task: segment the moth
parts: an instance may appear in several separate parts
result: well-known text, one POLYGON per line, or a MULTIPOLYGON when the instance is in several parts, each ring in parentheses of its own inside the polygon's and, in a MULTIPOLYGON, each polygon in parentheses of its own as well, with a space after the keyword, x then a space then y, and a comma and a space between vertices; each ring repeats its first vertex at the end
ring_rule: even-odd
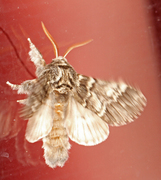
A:
POLYGON ((56 58, 52 60, 51 64, 46 64, 43 57, 33 43, 28 39, 30 47, 29 55, 36 68, 36 74, 37 78, 32 80, 27 80, 19 85, 12 84, 8 81, 6 82, 13 90, 17 90, 17 94, 28 94, 27 99, 17 101, 25 106, 21 111, 21 117, 28 120, 25 137, 31 144, 42 139, 46 164, 53 168, 57 166, 63 167, 68 158, 68 151, 71 146, 69 142, 69 138, 73 141, 81 145, 90 146, 96 145, 106 140, 109 134, 109 126, 119 126, 128 124, 138 117, 143 110, 146 104, 146 99, 140 90, 132 87, 126 84, 122 81, 117 82, 111 81, 105 81, 79 74, 75 70, 67 61, 66 56, 71 50, 77 47, 82 46, 90 42, 90 41, 75 45, 69 48, 63 57, 58 55, 58 48, 53 38, 42 22, 42 27, 45 33, 51 42, 54 48, 56 58))

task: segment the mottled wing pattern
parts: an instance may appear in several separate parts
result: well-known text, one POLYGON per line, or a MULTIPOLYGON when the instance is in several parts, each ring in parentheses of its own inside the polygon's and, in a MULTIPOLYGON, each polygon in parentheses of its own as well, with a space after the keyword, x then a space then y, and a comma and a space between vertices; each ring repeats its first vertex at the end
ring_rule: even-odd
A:
POLYGON ((124 125, 133 121, 137 118, 141 111, 143 111, 144 107, 146 104, 146 99, 139 89, 138 90, 120 81, 119 83, 113 82, 104 81, 85 76, 81 75, 78 75, 80 85, 76 88, 76 92, 74 93, 74 97, 76 100, 78 102, 85 108, 92 111, 94 113, 108 124, 112 126, 117 126, 124 125))
MULTIPOLYGON (((28 95, 27 99, 23 100, 24 102, 19 101, 21 102, 19 103, 23 103, 25 106, 21 109, 20 114, 20 116, 24 119, 28 119, 32 117, 35 112, 39 109, 42 103, 48 98, 49 94, 48 92, 49 86, 47 83, 47 79, 43 76, 38 79, 36 79, 34 85, 33 83, 32 87, 28 93, 28 95)), ((20 90, 25 88, 20 88, 20 87, 29 86, 29 82, 27 81, 25 81, 25 83, 22 83, 20 86, 19 88, 20 90), (25 84, 26 83, 26 86, 25 84)))
POLYGON ((72 97, 70 97, 68 102, 67 109, 65 116, 65 125, 70 139, 79 144, 87 146, 95 145, 100 143, 106 139, 108 137, 109 133, 109 128, 107 123, 106 123, 94 113, 86 108, 85 108, 78 102, 72 97))

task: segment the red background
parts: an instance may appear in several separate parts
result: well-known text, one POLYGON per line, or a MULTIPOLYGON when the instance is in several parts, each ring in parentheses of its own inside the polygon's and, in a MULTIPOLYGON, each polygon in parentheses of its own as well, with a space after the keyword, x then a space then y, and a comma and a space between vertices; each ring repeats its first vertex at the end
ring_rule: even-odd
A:
POLYGON ((127 180, 144 180, 157 180, 161 179, 161 113, 160 88, 160 66, 159 49, 156 48, 157 40, 154 35, 155 29, 152 12, 154 7, 146 0, 137 0, 133 1, 125 0, 120 1, 116 0, 109 1, 99 0, 45 0, 31 0, 16 0, 12 1, 6 0, 0 1, 0 111, 0 135, 1 139, 0 144, 0 178, 6 180, 10 179, 23 180, 29 179, 33 180, 37 179, 72 180, 92 180, 96 179, 103 180, 107 179, 116 180, 120 179, 127 180), (32 41, 40 51, 47 63, 51 62, 51 58, 55 58, 53 48, 43 31, 41 25, 41 20, 52 35, 59 46, 59 54, 64 55, 65 51, 73 44, 85 41, 91 39, 95 40, 87 45, 76 49, 69 53, 67 57, 68 61, 75 69, 78 73, 106 80, 111 79, 117 80, 121 78, 128 82, 139 87, 147 98, 148 102, 147 106, 141 116, 134 123, 121 127, 110 127, 110 136, 106 141, 96 146, 90 147, 81 146, 71 141, 72 147, 69 153, 69 159, 63 168, 51 169, 44 163, 42 145, 42 141, 32 144, 28 143, 24 138, 26 122, 19 119, 17 112, 18 106, 15 99, 21 99, 22 96, 17 96, 15 91, 13 91, 5 84, 7 80, 13 83, 20 83, 25 80, 35 77, 34 73, 35 69, 28 56, 29 46, 26 38, 30 37, 32 41))

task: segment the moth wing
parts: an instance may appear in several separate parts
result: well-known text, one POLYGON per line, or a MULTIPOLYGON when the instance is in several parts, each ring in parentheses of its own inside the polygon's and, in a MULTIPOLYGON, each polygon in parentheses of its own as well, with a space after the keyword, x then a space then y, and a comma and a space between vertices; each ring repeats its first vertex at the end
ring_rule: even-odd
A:
POLYGON ((99 118, 96 114, 89 110, 85 108, 72 97, 70 97, 68 103, 66 112, 65 117, 65 124, 68 134, 69 138, 75 142, 82 145, 89 146, 95 145, 100 143, 106 139, 108 137, 109 133, 109 128, 107 124, 99 118))
POLYGON ((31 118, 30 117, 27 125, 26 134, 26 138, 29 142, 33 143, 44 137, 48 135, 51 130, 53 125, 54 113, 54 107, 52 105, 54 104, 51 96, 49 96, 45 103, 40 106, 38 110, 34 113, 32 117, 31 118))
POLYGON ((118 83, 111 81, 111 82, 99 80, 94 78, 81 75, 78 75, 79 81, 79 85, 74 93, 74 98, 81 104, 86 108, 90 110, 110 125, 115 126, 125 125, 126 124, 134 121, 143 110, 145 105, 146 105, 146 99, 140 90, 134 88, 129 85, 126 84, 122 81, 118 82, 118 83))
POLYGON ((45 64, 46 64, 45 61, 42 56, 40 52, 39 51, 31 41, 29 37, 28 39, 30 46, 29 56, 30 56, 32 62, 35 64, 36 68, 36 73, 37 77, 40 76, 41 73, 44 68, 45 64))

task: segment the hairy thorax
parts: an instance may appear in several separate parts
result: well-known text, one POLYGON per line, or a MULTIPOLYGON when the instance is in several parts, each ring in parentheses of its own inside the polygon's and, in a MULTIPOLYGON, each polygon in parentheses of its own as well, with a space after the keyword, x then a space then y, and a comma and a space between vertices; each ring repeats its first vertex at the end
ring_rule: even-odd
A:
POLYGON ((38 79, 38 83, 43 81, 43 83, 44 89, 48 88, 48 92, 55 91, 56 91, 62 94, 65 94, 72 90, 74 87, 78 86, 78 80, 76 71, 73 68, 66 60, 65 58, 61 57, 58 58, 60 59, 53 59, 51 63, 45 66, 45 67, 40 75, 38 79))

